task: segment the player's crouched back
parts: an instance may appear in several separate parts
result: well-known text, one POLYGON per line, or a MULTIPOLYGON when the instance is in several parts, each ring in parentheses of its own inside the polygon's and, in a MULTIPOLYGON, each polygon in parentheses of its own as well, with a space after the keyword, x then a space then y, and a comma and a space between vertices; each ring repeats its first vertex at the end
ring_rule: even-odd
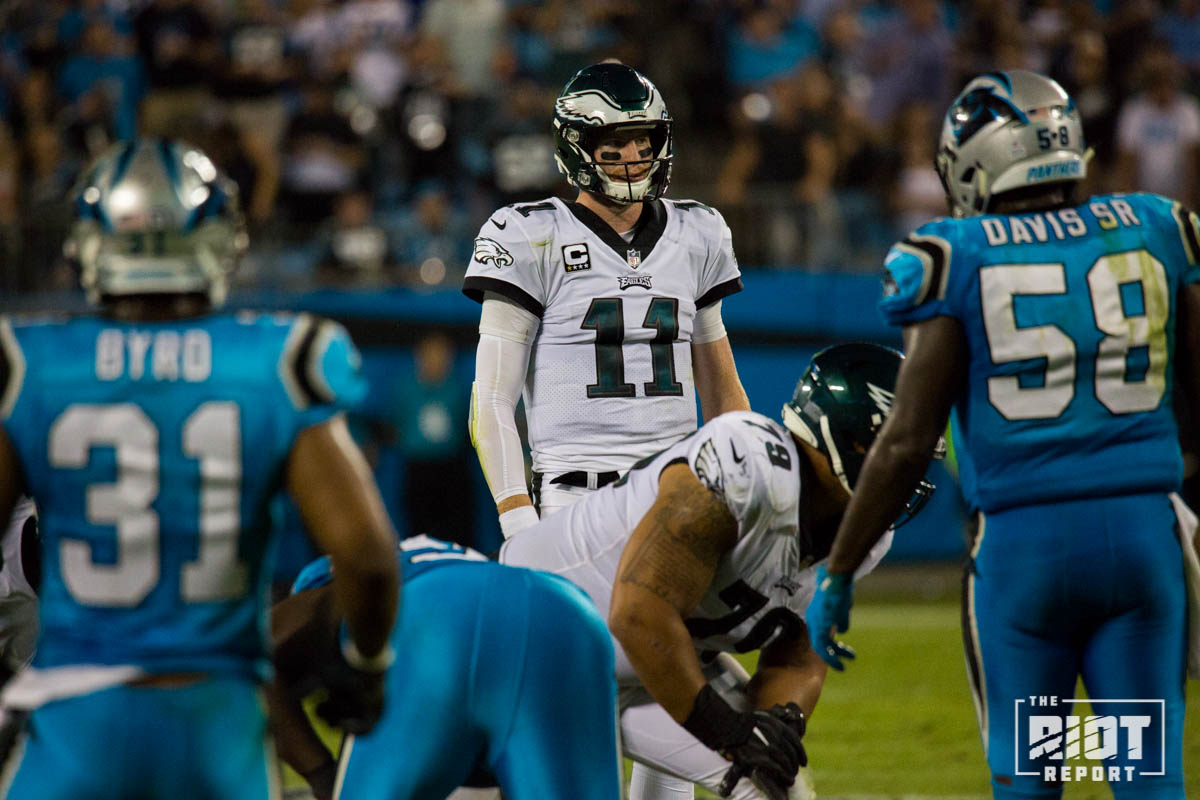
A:
POLYGON ((310 665, 313 637, 332 636, 338 624, 324 593, 332 572, 325 558, 313 563, 298 578, 293 595, 272 611, 281 686, 271 695, 280 755, 307 778, 318 800, 334 797, 442 798, 464 783, 500 786, 506 800, 612 800, 620 796, 613 647, 604 624, 586 594, 564 579, 542 572, 497 564, 457 545, 421 536, 405 540, 398 555, 403 575, 399 614, 390 639, 397 658, 386 674, 387 703, 376 727, 367 735, 347 737, 337 763, 314 735, 296 701, 310 665))

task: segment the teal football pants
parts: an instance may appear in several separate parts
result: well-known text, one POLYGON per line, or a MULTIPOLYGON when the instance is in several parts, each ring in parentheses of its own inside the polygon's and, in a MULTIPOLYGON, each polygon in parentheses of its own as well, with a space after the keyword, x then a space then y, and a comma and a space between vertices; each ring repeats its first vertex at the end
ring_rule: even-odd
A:
POLYGON ((1098 790, 1097 777, 1108 780, 1115 797, 1183 800, 1182 739, 1185 706, 1186 610, 1184 576, 1174 510, 1165 494, 1141 494, 1013 508, 986 515, 981 521, 965 583, 963 623, 968 665, 995 798, 1060 797, 1064 767, 1072 769, 1068 778, 1098 790), (1089 697, 1099 700, 1146 700, 1155 702, 1095 704, 1089 714, 1106 718, 1087 724, 1082 708, 1054 706, 1040 698, 1074 698, 1077 676, 1081 676, 1089 697), (1124 723, 1147 717, 1150 723, 1135 734, 1124 723))
POLYGON ((398 656, 387 677, 387 706, 377 726, 367 736, 347 737, 341 752, 336 797, 346 800, 442 800, 480 766, 497 778, 506 800, 616 800, 620 796, 613 647, 605 626, 587 596, 567 581, 546 573, 500 565, 474 563, 439 567, 421 575, 403 588, 400 616, 391 641, 398 656))
POLYGON ((120 686, 48 703, 31 713, 22 743, 18 743, 19 768, 6 795, 11 800, 230 800, 263 800, 279 796, 270 752, 264 703, 257 686, 243 679, 223 678, 170 688, 120 686))

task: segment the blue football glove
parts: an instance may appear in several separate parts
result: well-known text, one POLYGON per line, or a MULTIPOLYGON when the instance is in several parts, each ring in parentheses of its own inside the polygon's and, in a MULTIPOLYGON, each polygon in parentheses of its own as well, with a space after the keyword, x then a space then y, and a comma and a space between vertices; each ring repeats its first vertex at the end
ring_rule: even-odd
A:
POLYGON ((848 631, 850 611, 853 600, 853 576, 849 574, 828 574, 825 567, 819 567, 817 573, 817 588, 805 614, 812 648, 829 666, 838 671, 845 670, 841 658, 854 659, 856 654, 849 646, 833 638, 834 627, 840 634, 848 631))

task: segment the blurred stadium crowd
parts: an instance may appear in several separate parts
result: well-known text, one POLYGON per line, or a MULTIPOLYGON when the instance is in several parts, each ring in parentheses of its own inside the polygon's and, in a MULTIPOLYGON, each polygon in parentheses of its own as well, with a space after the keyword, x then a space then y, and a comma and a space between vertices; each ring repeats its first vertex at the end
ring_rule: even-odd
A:
POLYGON ((1200 136, 1200 0, 982 0, 956 3, 916 0, 289 0, 0 0, 0 288, 9 293, 74 285, 58 251, 71 213, 63 200, 82 165, 112 140, 137 133, 180 136, 206 149, 238 181, 254 245, 240 279, 261 286, 285 288, 325 285, 456 285, 468 260, 474 232, 495 206, 565 191, 554 167, 550 119, 554 96, 576 69, 605 57, 641 68, 659 86, 676 121, 673 195, 715 204, 727 217, 744 267, 874 270, 892 239, 944 210, 943 193, 931 164, 940 111, 970 74, 992 69, 1027 68, 1051 73, 1078 101, 1096 158, 1091 190, 1144 189, 1197 203, 1196 149, 1200 136))

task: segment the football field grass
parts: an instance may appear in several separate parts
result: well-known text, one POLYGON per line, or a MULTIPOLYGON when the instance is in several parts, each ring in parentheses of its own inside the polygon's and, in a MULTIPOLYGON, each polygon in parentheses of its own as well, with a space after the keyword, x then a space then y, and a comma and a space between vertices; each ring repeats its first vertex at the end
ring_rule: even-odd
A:
MULTIPOLYGON (((816 789, 820 797, 990 797, 990 788, 967 681, 959 629, 958 600, 944 591, 929 599, 918 599, 910 593, 890 591, 873 597, 865 590, 853 609, 851 629, 843 638, 857 649, 858 657, 843 673, 830 673, 805 738, 816 789)), ((1188 796, 1200 798, 1200 682, 1188 682, 1189 700, 1184 742, 1184 765, 1188 796)), ((1067 784, 1066 798, 1112 797, 1106 785, 1087 782, 1067 784)), ((697 797, 713 797, 698 791, 697 797)))
MULTIPOLYGON (((990 798, 990 789, 966 677, 959 627, 956 567, 914 568, 883 568, 859 585, 850 630, 843 638, 857 649, 858 657, 844 673, 830 673, 805 739, 816 790, 822 798, 990 798)), ((1200 798, 1200 682, 1188 682, 1188 710, 1184 741, 1184 768, 1188 796, 1200 798)), ((1071 800, 1112 797, 1104 783, 1068 783, 1065 796, 1071 800)), ((697 798, 715 797, 698 788, 697 798)), ((754 655, 743 661, 753 671, 754 655)), ((300 781, 292 774, 288 786, 300 781)))

